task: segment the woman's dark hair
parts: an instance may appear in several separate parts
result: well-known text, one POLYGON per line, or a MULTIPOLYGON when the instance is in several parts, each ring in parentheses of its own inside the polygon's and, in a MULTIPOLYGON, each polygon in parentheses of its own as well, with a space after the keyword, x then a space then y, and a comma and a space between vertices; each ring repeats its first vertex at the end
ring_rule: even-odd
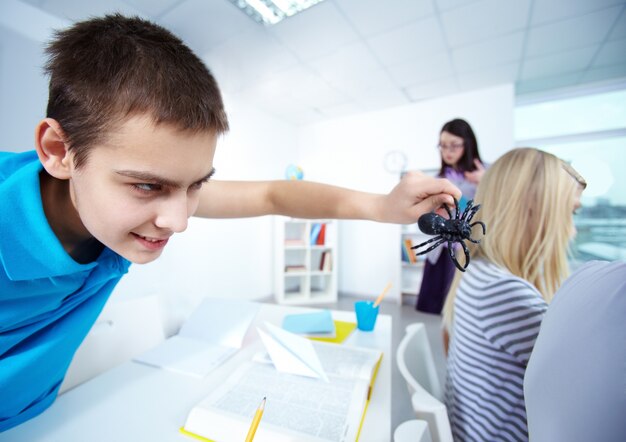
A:
MULTIPOLYGON (((474 133, 470 125, 465 120, 457 118, 445 123, 440 132, 447 132, 451 134, 462 138, 464 145, 464 152, 457 164, 458 169, 462 172, 470 172, 476 170, 476 166, 473 161, 477 159, 482 162, 479 154, 477 141, 474 133)), ((447 167, 442 157, 439 175, 443 177, 445 167, 447 167)))

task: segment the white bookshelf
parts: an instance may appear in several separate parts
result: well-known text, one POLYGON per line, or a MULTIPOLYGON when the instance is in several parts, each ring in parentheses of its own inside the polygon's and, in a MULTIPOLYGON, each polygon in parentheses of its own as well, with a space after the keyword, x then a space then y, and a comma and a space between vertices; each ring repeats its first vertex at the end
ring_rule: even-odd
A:
MULTIPOLYGON (((425 261, 425 255, 417 256, 417 263, 410 263, 402 260, 402 253, 400 249, 400 257, 401 269, 400 273, 401 291, 401 295, 417 295, 421 283, 425 261)), ((400 248, 406 239, 410 239, 413 246, 417 245, 427 240, 432 237, 422 233, 418 228, 416 223, 408 225, 402 225, 400 248)), ((416 253, 413 249, 412 253, 416 253)))
POLYGON ((280 216, 274 216, 274 269, 275 281, 274 285, 276 301, 281 304, 309 304, 337 302, 337 220, 313 220, 297 219, 280 216), (324 240, 323 244, 311 244, 311 233, 317 225, 325 225, 324 240), (327 265, 322 265, 323 260, 327 265))

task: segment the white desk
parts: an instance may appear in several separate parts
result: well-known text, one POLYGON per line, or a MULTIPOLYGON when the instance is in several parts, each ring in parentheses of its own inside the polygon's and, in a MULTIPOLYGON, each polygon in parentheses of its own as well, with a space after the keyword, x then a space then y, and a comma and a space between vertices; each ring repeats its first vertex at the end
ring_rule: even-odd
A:
MULTIPOLYGON (((189 442, 194 440, 179 433, 189 411, 243 361, 249 360, 262 346, 256 327, 266 321, 280 326, 284 314, 312 310, 303 308, 263 304, 260 311, 245 337, 243 348, 224 364, 201 380, 133 362, 127 362, 61 395, 50 408, 40 415, 12 429, 0 434, 0 442, 56 441, 60 442, 91 441, 120 442, 125 441, 158 441, 189 442)), ((391 341, 392 332, 391 317, 387 315, 379 315, 374 332, 361 332, 357 328, 343 344, 381 349, 384 354, 360 437, 361 442, 373 441, 377 442, 390 440, 391 430, 391 366, 392 362, 391 341)), ((333 318, 341 320, 355 321, 354 312, 333 311, 333 318)))

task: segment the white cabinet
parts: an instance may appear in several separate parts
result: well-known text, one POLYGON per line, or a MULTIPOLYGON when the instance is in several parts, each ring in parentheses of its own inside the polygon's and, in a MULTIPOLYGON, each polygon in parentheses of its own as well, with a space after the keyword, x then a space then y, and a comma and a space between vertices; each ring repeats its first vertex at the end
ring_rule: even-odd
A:
POLYGON ((275 245, 274 251, 275 297, 277 302, 283 304, 307 304, 337 302, 337 220, 314 220, 296 219, 280 216, 275 216, 274 225, 274 233, 275 245))
POLYGON ((419 230, 416 223, 408 225, 403 225, 402 229, 400 245, 401 259, 401 270, 400 274, 401 288, 401 294, 413 295, 417 295, 419 289, 421 284, 422 277, 425 261, 425 255, 415 256, 415 250, 411 250, 410 247, 417 245, 427 240, 432 237, 424 234, 419 230), (409 253, 415 257, 415 262, 410 262, 413 260, 408 255, 409 253), (405 252, 402 251, 403 246, 405 252))

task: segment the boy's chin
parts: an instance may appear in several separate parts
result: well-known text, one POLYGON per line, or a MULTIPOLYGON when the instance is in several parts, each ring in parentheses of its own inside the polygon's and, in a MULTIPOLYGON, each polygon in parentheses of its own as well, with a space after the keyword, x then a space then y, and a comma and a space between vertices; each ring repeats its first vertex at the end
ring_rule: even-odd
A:
POLYGON ((160 257, 162 251, 157 252, 147 253, 117 253, 121 256, 134 264, 146 264, 150 263, 154 261, 160 257))

